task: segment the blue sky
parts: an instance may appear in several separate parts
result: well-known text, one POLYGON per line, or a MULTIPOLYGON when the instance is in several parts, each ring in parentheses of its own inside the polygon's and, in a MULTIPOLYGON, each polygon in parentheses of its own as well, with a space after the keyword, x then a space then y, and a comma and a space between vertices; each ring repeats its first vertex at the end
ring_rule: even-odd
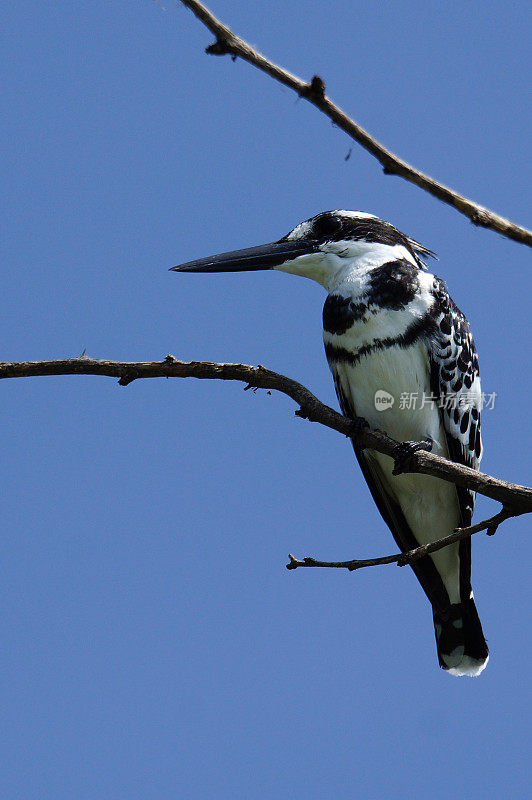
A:
MULTIPOLYGON (((530 519, 511 520, 492 538, 474 538, 473 583, 492 658, 481 678, 456 680, 438 670, 429 605, 409 570, 385 567, 348 574, 315 570, 285 571, 287 552, 335 559, 393 553, 395 545, 373 504, 347 442, 331 431, 293 418, 294 405, 282 396, 243 392, 241 384, 170 380, 138 381, 124 389, 108 378, 70 376, 2 381, 2 556, 0 560, 2 798, 269 798, 522 797, 529 791, 530 519)), ((439 253, 436 267, 474 327, 485 391, 497 392, 495 409, 484 414, 485 472, 529 483, 530 250, 471 223, 411 185, 383 174, 377 163, 309 105, 246 64, 203 54, 212 37, 179 3, 117 2, 21 3, 4 5, 1 48, 4 107, 0 143, 3 202, 1 359, 18 360, 88 355, 128 360, 179 358, 261 363, 304 382, 324 401, 337 406, 321 343, 322 289, 311 282, 273 273, 197 277, 167 273, 171 265, 215 252, 271 241, 319 210, 350 207, 379 214, 439 253)), ((249 41, 304 78, 320 73, 332 97, 385 144, 422 169, 489 207, 529 227, 529 3, 405 3, 293 2, 254 4, 216 0, 212 9, 249 41)), ((489 501, 479 501, 477 519, 496 510, 489 501)))

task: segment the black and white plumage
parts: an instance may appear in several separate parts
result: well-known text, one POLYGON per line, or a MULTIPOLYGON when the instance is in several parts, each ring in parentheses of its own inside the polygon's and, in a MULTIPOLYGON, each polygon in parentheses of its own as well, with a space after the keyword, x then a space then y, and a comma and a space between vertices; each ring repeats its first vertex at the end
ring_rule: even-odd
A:
MULTIPOLYGON (((175 270, 199 272, 235 271, 271 268, 317 280, 329 292, 323 310, 324 346, 341 408, 345 416, 360 417, 400 442, 430 440, 436 453, 478 470, 481 454, 480 422, 481 394, 477 355, 467 319, 451 300, 444 282, 426 270, 424 259, 435 254, 381 219, 362 212, 337 210, 319 214, 299 225, 277 242, 182 264, 175 270), (375 402, 379 393, 393 399, 384 409, 375 402), (404 397, 419 399, 413 408, 400 400, 404 397)), ((392 474, 393 460, 373 450, 360 450, 354 444, 356 456, 377 506, 402 552, 450 534, 456 527, 470 525, 475 498, 471 491, 423 474, 392 474)), ((440 667, 456 675, 479 675, 488 662, 488 650, 471 591, 471 542, 469 538, 415 562, 412 567, 432 606, 440 667)))

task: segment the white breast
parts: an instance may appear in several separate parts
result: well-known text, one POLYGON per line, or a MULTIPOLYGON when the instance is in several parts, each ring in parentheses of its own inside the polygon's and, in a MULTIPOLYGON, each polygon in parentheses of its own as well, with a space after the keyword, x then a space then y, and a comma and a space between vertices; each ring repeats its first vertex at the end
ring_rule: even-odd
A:
MULTIPOLYGON (((430 402, 430 383, 428 357, 425 344, 421 341, 406 348, 396 346, 370 352, 354 365, 339 363, 334 365, 344 393, 356 415, 366 418, 371 427, 380 429, 398 441, 422 440, 430 436, 434 443, 433 452, 448 458, 445 436, 437 403, 430 402), (394 399, 393 405, 385 410, 376 410, 375 395, 383 391, 389 393, 394 399), (412 395, 415 399, 415 408, 403 401, 412 395), (426 400, 423 404, 423 392, 426 400)), ((368 455, 375 460, 386 476, 386 482, 401 507, 409 527, 420 544, 433 541, 449 534, 459 525, 459 506, 455 487, 451 484, 429 476, 417 474, 392 475, 393 459, 370 450, 368 455)), ((441 575, 452 602, 460 602, 458 545, 454 545, 436 553, 432 557, 441 575)))

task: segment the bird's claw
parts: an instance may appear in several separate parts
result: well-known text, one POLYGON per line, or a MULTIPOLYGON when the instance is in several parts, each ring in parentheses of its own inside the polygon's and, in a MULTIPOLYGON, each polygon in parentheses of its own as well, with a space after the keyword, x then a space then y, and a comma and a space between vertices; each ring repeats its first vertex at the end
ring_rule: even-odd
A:
POLYGON ((353 442, 357 448, 361 446, 358 443, 359 436, 362 431, 370 428, 369 424, 365 418, 356 416, 356 417, 351 418, 351 423, 352 431, 348 435, 353 441, 353 442))
POLYGON ((369 424, 365 418, 356 416, 352 418, 352 422, 355 429, 357 433, 366 428, 370 428, 369 424))
POLYGON ((393 475, 397 475, 402 474, 406 460, 416 452, 422 450, 429 452, 432 450, 433 444, 433 439, 429 437, 422 441, 408 441, 398 444, 393 450, 394 466, 392 472, 393 475))

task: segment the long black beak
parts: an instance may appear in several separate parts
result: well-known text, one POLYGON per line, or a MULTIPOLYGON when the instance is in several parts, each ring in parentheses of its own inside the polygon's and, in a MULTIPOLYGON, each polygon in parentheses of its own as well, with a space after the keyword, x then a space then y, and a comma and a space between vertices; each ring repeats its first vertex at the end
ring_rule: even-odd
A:
POLYGON ((201 272, 208 273, 221 272, 254 271, 274 268, 294 259, 298 256, 313 252, 313 247, 309 242, 293 241, 287 240, 220 254, 188 262, 171 268, 171 271, 188 272, 201 272))

